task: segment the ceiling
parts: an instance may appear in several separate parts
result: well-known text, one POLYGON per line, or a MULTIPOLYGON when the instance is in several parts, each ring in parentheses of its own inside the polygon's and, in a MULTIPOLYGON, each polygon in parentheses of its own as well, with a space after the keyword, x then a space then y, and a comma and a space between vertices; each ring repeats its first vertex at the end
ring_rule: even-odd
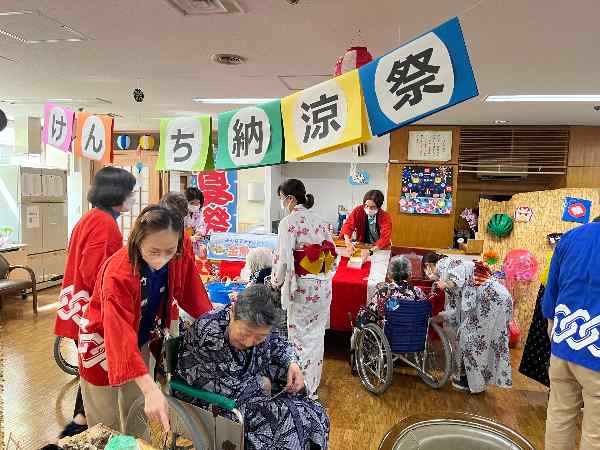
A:
MULTIPOLYGON (((483 103, 483 97, 495 94, 600 94, 600 60, 597 56, 597 21, 600 11, 597 0, 566 2, 534 0, 422 0, 418 2, 402 0, 301 0, 295 7, 284 0, 237 0, 246 13, 205 16, 184 16, 165 0, 106 0, 93 2, 64 0, 0 0, 0 11, 31 9, 43 13, 34 17, 0 16, 0 28, 7 28, 28 40, 64 39, 74 35, 59 26, 64 24, 87 37, 83 42, 25 44, 0 34, 0 98, 26 97, 41 100, 49 98, 108 99, 112 104, 83 105, 87 111, 120 114, 116 121, 116 129, 158 129, 158 117, 197 113, 216 113, 233 107, 198 105, 191 100, 195 97, 281 97, 292 93, 278 77, 291 75, 299 78, 287 78, 288 84, 314 83, 330 73, 336 60, 350 44, 365 43, 374 56, 378 56, 456 15, 460 16, 481 96, 428 118, 423 123, 448 124, 493 124, 495 120, 508 120, 512 124, 567 124, 600 125, 600 115, 590 103, 483 103), (209 59, 213 53, 236 53, 247 59, 244 65, 231 67, 217 64, 209 59), (134 103, 131 92, 139 85, 146 93, 144 103, 134 103)), ((16 105, 0 104, 9 117, 23 114, 42 115, 42 104, 16 105)))

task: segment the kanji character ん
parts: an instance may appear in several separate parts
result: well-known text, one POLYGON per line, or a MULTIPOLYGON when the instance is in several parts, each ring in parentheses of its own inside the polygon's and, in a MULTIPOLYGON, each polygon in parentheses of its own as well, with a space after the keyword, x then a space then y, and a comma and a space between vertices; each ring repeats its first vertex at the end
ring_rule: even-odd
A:
POLYGON ((182 129, 177 129, 177 133, 170 136, 171 140, 175 140, 175 143, 173 147, 173 152, 174 162, 179 163, 183 162, 189 159, 192 154, 192 147, 190 143, 186 142, 180 142, 183 140, 190 139, 194 139, 194 133, 182 133, 182 129), (185 149, 185 153, 184 156, 177 156, 177 152, 182 149, 185 149))
POLYGON ((303 142, 308 143, 309 139, 314 139, 318 136, 319 140, 328 136, 331 128, 335 131, 339 130, 341 126, 336 119, 338 116, 338 95, 333 95, 329 97, 325 94, 321 94, 319 100, 310 104, 304 102, 300 105, 304 112, 301 117, 306 124, 306 129, 303 142))
POLYGON ((223 171, 214 171, 210 172, 200 173, 198 176, 198 186, 204 194, 205 202, 206 205, 214 204, 217 205, 225 205, 233 201, 234 197, 230 191, 229 193, 230 185, 227 179, 227 174, 223 171))
POLYGON ((391 93, 395 93, 398 97, 402 96, 399 101, 395 104, 394 109, 397 111, 403 107, 408 101, 411 107, 421 102, 423 98, 423 92, 430 93, 439 93, 443 92, 444 84, 429 84, 435 80, 435 75, 439 72, 440 66, 429 65, 433 52, 433 48, 428 48, 415 55, 409 54, 403 62, 399 60, 394 62, 392 69, 386 80, 387 82, 392 84, 389 90, 391 93))
POLYGON ((252 115, 249 123, 243 123, 237 118, 233 126, 234 133, 232 152, 234 156, 239 158, 243 151, 243 156, 247 156, 253 145, 252 145, 255 141, 254 152, 257 155, 263 152, 263 143, 264 139, 263 132, 263 121, 257 121, 256 116, 252 115))
POLYGON ((52 114, 52 120, 51 135, 52 139, 56 142, 60 141, 63 135, 63 131, 66 126, 67 125, 63 116, 59 116, 58 119, 56 114, 52 114), (58 130, 56 125, 59 125, 58 130))
POLYGON ((231 224, 231 217, 228 211, 224 207, 218 206, 214 207, 212 206, 208 206, 203 209, 203 214, 205 223, 207 227, 207 232, 226 232, 230 230, 231 224))
POLYGON ((95 130, 96 124, 92 124, 84 148, 88 153, 90 150, 90 144, 92 144, 92 148, 93 152, 97 153, 101 152, 100 151, 103 147, 103 141, 100 137, 98 140, 98 144, 96 147, 96 137, 94 132, 95 130))

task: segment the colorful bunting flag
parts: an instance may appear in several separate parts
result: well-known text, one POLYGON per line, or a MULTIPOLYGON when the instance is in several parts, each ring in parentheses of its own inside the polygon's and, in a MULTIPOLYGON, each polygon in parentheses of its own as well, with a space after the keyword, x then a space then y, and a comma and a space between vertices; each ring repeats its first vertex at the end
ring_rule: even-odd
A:
POLYGON ((43 142, 56 148, 67 152, 71 152, 71 145, 73 138, 73 132, 75 112, 71 109, 50 103, 46 103, 44 107, 44 115, 43 142))
POLYGON ((196 116, 192 117, 166 118, 160 121, 160 148, 156 168, 158 170, 197 171, 212 170, 214 165, 211 148, 211 116, 196 116))
POLYGON ((113 118, 108 116, 93 115, 93 114, 81 112, 76 114, 76 134, 74 144, 74 154, 79 156, 109 164, 112 160, 112 150, 113 118))

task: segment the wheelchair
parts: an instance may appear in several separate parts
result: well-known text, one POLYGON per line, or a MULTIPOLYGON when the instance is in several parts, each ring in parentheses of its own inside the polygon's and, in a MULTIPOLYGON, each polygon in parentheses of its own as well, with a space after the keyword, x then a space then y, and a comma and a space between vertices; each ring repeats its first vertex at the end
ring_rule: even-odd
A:
POLYGON ((149 422, 144 413, 144 397, 139 398, 134 402, 129 411, 126 421, 125 433, 145 441, 157 448, 172 450, 244 450, 244 418, 234 400, 211 392, 192 387, 176 375, 176 367, 179 350, 183 337, 169 338, 165 344, 168 395, 166 397, 169 407, 169 416, 171 431, 165 435, 159 423, 149 422), (199 407, 175 397, 176 392, 186 398, 199 399, 208 405, 207 409, 199 407), (225 416, 234 416, 235 421, 225 416), (225 414, 221 415, 224 410, 225 414))
MULTIPOLYGON (((362 306, 353 324, 353 334, 352 345, 354 352, 350 362, 353 370, 357 372, 362 384, 368 391, 380 396, 391 386, 395 365, 402 363, 406 366, 414 368, 424 383, 434 389, 439 389, 447 383, 452 371, 452 348, 449 340, 442 327, 432 320, 432 303, 429 297, 428 301, 398 300, 398 308, 394 311, 387 311, 384 318, 366 306, 362 306)), ((380 295, 389 298, 391 286, 385 283, 380 283, 373 297, 380 295)))
POLYGON ((60 336, 56 336, 53 347, 53 353, 55 361, 61 370, 70 375, 78 377, 79 375, 78 360, 78 351, 76 342, 74 340, 60 336))

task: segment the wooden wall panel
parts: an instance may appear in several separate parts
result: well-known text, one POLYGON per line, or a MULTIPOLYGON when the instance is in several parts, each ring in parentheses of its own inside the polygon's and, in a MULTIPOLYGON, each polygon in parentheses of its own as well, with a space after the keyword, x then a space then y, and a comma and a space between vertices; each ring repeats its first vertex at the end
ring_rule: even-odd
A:
POLYGON ((569 156, 568 165, 580 167, 600 167, 600 127, 571 127, 570 134, 569 156))

